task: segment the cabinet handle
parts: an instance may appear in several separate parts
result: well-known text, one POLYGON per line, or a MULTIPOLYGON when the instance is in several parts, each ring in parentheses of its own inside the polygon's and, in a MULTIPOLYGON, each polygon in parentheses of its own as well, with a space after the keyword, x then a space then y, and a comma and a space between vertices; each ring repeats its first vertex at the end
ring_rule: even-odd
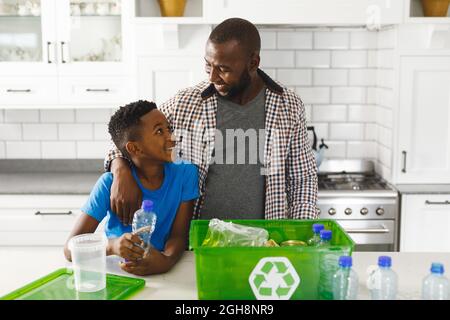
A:
POLYGON ((51 42, 47 42, 47 61, 50 65, 52 62, 50 59, 50 50, 51 42))
POLYGON ((10 93, 27 93, 31 92, 31 89, 7 89, 6 91, 10 93))
POLYGON ((425 203, 427 205, 450 205, 450 201, 448 200, 440 202, 438 200, 437 202, 426 200, 425 203))
POLYGON ((406 173, 406 159, 407 153, 406 151, 402 151, 403 159, 403 165, 402 172, 405 173, 406 173))
POLYGON ((66 60, 64 58, 64 48, 65 42, 62 41, 61 44, 61 58, 62 62, 61 60, 62 63, 66 63, 66 60))
POLYGON ((72 215, 73 213, 72 211, 62 212, 53 212, 55 213, 49 212, 44 212, 39 211, 35 212, 35 215, 40 215, 44 216, 51 215, 72 215))
POLYGON ((103 89, 93 89, 87 88, 86 91, 89 92, 108 92, 111 91, 107 88, 103 89))
POLYGON ((350 229, 344 228, 346 232, 351 233, 367 233, 374 234, 385 233, 389 233, 390 231, 389 229, 384 227, 385 226, 381 226, 381 228, 373 228, 375 229, 370 228, 352 229, 350 229))

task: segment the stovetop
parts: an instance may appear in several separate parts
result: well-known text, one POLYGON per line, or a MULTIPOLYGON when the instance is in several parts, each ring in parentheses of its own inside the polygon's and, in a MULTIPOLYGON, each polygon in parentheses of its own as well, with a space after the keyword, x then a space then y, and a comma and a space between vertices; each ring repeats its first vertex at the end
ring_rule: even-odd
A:
POLYGON ((372 190, 374 191, 393 190, 381 177, 377 175, 360 174, 336 173, 332 174, 320 175, 318 177, 318 184, 319 190, 327 190, 349 191, 349 190, 360 191, 372 190))

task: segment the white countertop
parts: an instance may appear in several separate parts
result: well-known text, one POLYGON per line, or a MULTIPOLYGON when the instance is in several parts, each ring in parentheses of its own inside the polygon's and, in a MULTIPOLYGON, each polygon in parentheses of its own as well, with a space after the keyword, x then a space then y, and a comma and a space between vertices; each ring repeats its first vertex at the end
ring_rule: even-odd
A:
MULTIPOLYGON (((71 264, 64 259, 62 247, 0 247, 0 297, 54 271, 63 267, 71 267, 71 264)), ((393 268, 399 276, 399 288, 398 299, 419 299, 422 279, 428 274, 431 262, 442 262, 447 271, 447 278, 450 267, 450 253, 410 253, 388 252, 384 253, 378 252, 353 252, 353 259, 354 269, 358 274, 360 283, 358 299, 368 299, 368 292, 365 285, 367 277, 367 266, 375 264, 379 255, 388 255, 392 257, 393 268)), ((143 277, 146 281, 146 287, 131 298, 133 299, 184 300, 197 300, 197 294, 195 268, 195 257, 193 252, 186 252, 172 270, 166 274, 143 277)), ((136 277, 121 270, 118 265, 119 258, 111 255, 107 260, 107 273, 136 277)))

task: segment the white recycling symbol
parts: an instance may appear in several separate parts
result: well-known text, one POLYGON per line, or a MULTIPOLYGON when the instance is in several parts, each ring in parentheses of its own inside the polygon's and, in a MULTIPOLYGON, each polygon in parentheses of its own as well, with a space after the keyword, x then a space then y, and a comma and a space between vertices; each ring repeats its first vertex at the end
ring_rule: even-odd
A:
POLYGON ((300 278, 290 261, 285 257, 265 257, 259 261, 249 276, 249 283, 255 296, 259 300, 288 300, 295 291, 300 283, 300 278))

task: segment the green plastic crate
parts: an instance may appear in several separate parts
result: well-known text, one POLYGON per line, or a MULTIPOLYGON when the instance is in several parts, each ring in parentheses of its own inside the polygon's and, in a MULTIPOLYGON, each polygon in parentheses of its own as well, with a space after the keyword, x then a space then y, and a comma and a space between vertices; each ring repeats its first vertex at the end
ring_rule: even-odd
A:
POLYGON ((285 258, 287 258, 297 274, 299 283, 294 292, 290 294, 290 299, 301 300, 319 299, 318 287, 320 274, 319 269, 319 261, 326 255, 330 255, 337 260, 340 255, 351 255, 355 243, 335 220, 225 220, 239 224, 264 228, 269 232, 269 238, 279 243, 286 240, 301 240, 306 242, 313 234, 312 227, 313 223, 323 223, 326 230, 331 230, 333 234, 330 248, 300 247, 202 247, 202 243, 207 233, 209 220, 192 220, 190 230, 190 249, 194 250, 195 255, 198 299, 241 299, 252 300, 258 298, 253 290, 260 292, 259 299, 268 299, 267 291, 275 293, 275 298, 284 299, 289 296, 284 290, 290 287, 295 289, 295 276, 288 271, 284 274, 286 267, 285 258), (264 277, 268 277, 271 272, 275 272, 283 275, 284 284, 270 288, 263 287, 264 277), (269 258, 262 261, 263 258, 269 258))
POLYGON ((122 300, 127 299, 145 287, 145 280, 141 279, 116 275, 110 274, 106 274, 106 288, 99 291, 90 293, 86 292, 77 292, 74 287, 73 269, 61 268, 18 289, 0 298, 0 300, 122 300))

